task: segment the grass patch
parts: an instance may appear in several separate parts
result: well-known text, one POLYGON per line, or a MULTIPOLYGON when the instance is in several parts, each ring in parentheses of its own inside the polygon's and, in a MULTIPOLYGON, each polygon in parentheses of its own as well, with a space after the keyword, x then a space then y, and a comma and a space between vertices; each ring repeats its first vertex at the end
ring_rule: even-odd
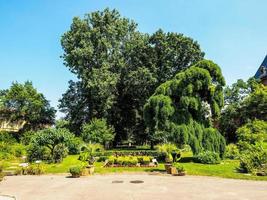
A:
MULTIPOLYGON (((240 173, 236 170, 239 166, 239 160, 222 160, 221 164, 213 165, 206 164, 194 163, 192 159, 192 152, 182 152, 182 158, 180 162, 185 168, 188 175, 206 176, 210 176, 228 178, 236 179, 253 180, 263 180, 267 181, 267 176, 263 177, 259 176, 256 176, 240 173)), ((164 165, 165 164, 161 163, 156 167, 103 167, 103 162, 95 162, 95 173, 100 174, 114 173, 135 172, 143 172, 164 171, 164 165)), ((49 174, 68 173, 70 167, 75 167, 73 166, 84 164, 78 160, 79 155, 70 155, 63 160, 63 162, 55 164, 44 164, 46 173, 49 174)), ((16 163, 18 166, 19 160, 6 161, 2 162, 3 168, 8 168, 12 166, 16 163)))

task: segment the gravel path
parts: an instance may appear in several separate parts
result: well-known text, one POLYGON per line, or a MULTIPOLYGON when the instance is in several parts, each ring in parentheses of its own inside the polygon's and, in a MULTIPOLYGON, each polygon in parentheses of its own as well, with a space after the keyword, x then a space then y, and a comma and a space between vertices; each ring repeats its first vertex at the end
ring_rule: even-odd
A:
POLYGON ((65 176, 54 175, 34 176, 18 176, 6 177, 4 181, 0 183, 0 195, 8 195, 15 196, 17 200, 105 200, 190 200, 244 200, 267 200, 267 181, 254 181, 236 180, 210 177, 192 176, 178 177, 154 175, 142 174, 137 175, 127 174, 116 174, 114 175, 96 175, 91 177, 73 178, 68 178, 65 176), (143 183, 130 183, 136 180, 143 181, 143 183))

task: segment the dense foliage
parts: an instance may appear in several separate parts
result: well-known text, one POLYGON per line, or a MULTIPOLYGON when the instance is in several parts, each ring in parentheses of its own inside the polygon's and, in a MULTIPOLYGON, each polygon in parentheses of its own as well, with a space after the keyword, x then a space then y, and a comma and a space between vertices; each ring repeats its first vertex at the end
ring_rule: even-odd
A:
POLYGON ((267 87, 257 83, 254 79, 250 79, 246 82, 239 80, 230 87, 225 88, 225 101, 226 107, 223 109, 219 125, 220 130, 226 138, 229 143, 233 142, 237 142, 237 138, 236 131, 238 128, 252 120, 258 119, 267 121, 267 87))
POLYGON ((89 122, 91 123, 85 124, 83 126, 82 133, 82 137, 85 142, 88 142, 99 143, 106 147, 114 140, 114 137, 115 135, 113 127, 109 127, 105 119, 93 119, 89 122))
POLYGON ((28 158, 30 161, 39 160, 43 160, 55 162, 61 162, 63 158, 67 156, 69 151, 68 146, 73 138, 75 136, 66 129, 60 129, 50 128, 48 129, 44 129, 40 131, 31 139, 30 146, 28 150, 28 158))
POLYGON ((152 143, 155 142, 165 142, 167 139, 173 141, 180 146, 187 144, 190 145, 194 153, 199 153, 204 149, 217 152, 222 155, 224 152, 225 142, 223 137, 217 130, 212 128, 212 124, 218 120, 223 103, 223 88, 225 82, 220 69, 213 61, 204 60, 197 63, 184 71, 179 73, 172 79, 164 83, 158 87, 153 95, 149 99, 144 108, 144 118, 149 130, 149 135, 152 143))
POLYGON ((94 118, 106 118, 108 123, 114 127, 116 132, 115 141, 117 143, 123 140, 132 139, 137 142, 142 143, 147 139, 147 133, 144 124, 143 117, 143 107, 148 97, 152 95, 156 87, 162 83, 174 77, 175 74, 202 59, 204 55, 196 41, 177 33, 164 33, 161 29, 151 35, 142 33, 137 30, 137 24, 131 20, 121 17, 118 11, 106 9, 103 11, 99 11, 88 14, 82 19, 77 17, 73 19, 70 29, 62 37, 61 43, 64 51, 63 57, 65 65, 74 73, 76 74, 79 80, 76 82, 71 81, 68 89, 61 99, 59 108, 66 113, 66 119, 70 121, 71 130, 75 131, 78 135, 81 130, 82 124, 87 122, 94 118))
POLYGON ((0 118, 8 121, 23 122, 24 126, 24 131, 25 129, 36 130, 42 128, 47 125, 50 125, 54 123, 55 113, 55 109, 50 106, 49 101, 45 98, 43 94, 38 92, 33 86, 32 83, 27 81, 23 84, 15 83, 14 82, 8 90, 0 91, 0 118))
POLYGON ((237 130, 238 140, 238 146, 241 154, 240 157, 240 168, 242 171, 251 173, 256 174, 267 175, 267 122, 265 121, 256 120, 251 122, 250 122, 241 127, 237 130))
POLYGON ((194 157, 194 161, 199 163, 206 164, 219 164, 221 161, 219 154, 215 152, 209 151, 204 151, 200 153, 195 156, 194 157))

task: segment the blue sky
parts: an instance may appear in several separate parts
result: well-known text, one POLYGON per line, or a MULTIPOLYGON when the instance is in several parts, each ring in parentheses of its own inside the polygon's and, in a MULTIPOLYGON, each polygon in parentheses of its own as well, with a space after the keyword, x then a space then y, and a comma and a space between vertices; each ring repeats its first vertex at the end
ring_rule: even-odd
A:
POLYGON ((148 0, 36 0, 0 0, 0 89, 8 88, 13 81, 23 82, 30 79, 36 88, 50 100, 52 105, 56 107, 61 96, 67 89, 68 81, 75 78, 64 65, 60 56, 62 52, 60 44, 60 37, 69 27, 74 16, 83 17, 85 13, 103 9, 107 7, 119 10, 122 15, 136 21, 139 25, 139 31, 151 33, 161 28, 165 31, 180 32, 197 40, 206 54, 206 58, 215 61, 221 67, 228 85, 234 82, 239 78, 247 79, 255 73, 267 53, 267 0, 261 0, 148 0))

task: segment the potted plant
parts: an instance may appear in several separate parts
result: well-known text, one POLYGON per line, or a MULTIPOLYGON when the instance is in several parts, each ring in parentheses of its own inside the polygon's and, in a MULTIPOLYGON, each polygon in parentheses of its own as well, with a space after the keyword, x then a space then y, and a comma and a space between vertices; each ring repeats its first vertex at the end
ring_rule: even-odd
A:
POLYGON ((79 178, 82 174, 82 167, 80 166, 74 166, 76 167, 71 167, 69 170, 69 171, 71 174, 73 178, 79 178))
POLYGON ((177 149, 176 145, 170 143, 167 143, 159 145, 156 146, 157 150, 161 153, 164 153, 165 155, 165 171, 166 169, 167 173, 171 174, 174 172, 172 172, 173 170, 171 169, 173 161, 174 161, 173 156, 173 152, 177 152, 178 148, 177 149))
POLYGON ((96 160, 96 156, 95 158, 94 155, 96 152, 100 152, 103 151, 103 146, 99 144, 88 144, 88 145, 83 147, 83 151, 80 157, 82 161, 89 163, 87 164, 89 165, 85 166, 85 170, 88 171, 84 174, 87 174, 92 175, 94 172, 94 164, 96 160))
POLYGON ((177 175, 180 176, 185 176, 186 174, 186 172, 184 166, 180 164, 176 164, 176 166, 175 166, 177 170, 177 175))

